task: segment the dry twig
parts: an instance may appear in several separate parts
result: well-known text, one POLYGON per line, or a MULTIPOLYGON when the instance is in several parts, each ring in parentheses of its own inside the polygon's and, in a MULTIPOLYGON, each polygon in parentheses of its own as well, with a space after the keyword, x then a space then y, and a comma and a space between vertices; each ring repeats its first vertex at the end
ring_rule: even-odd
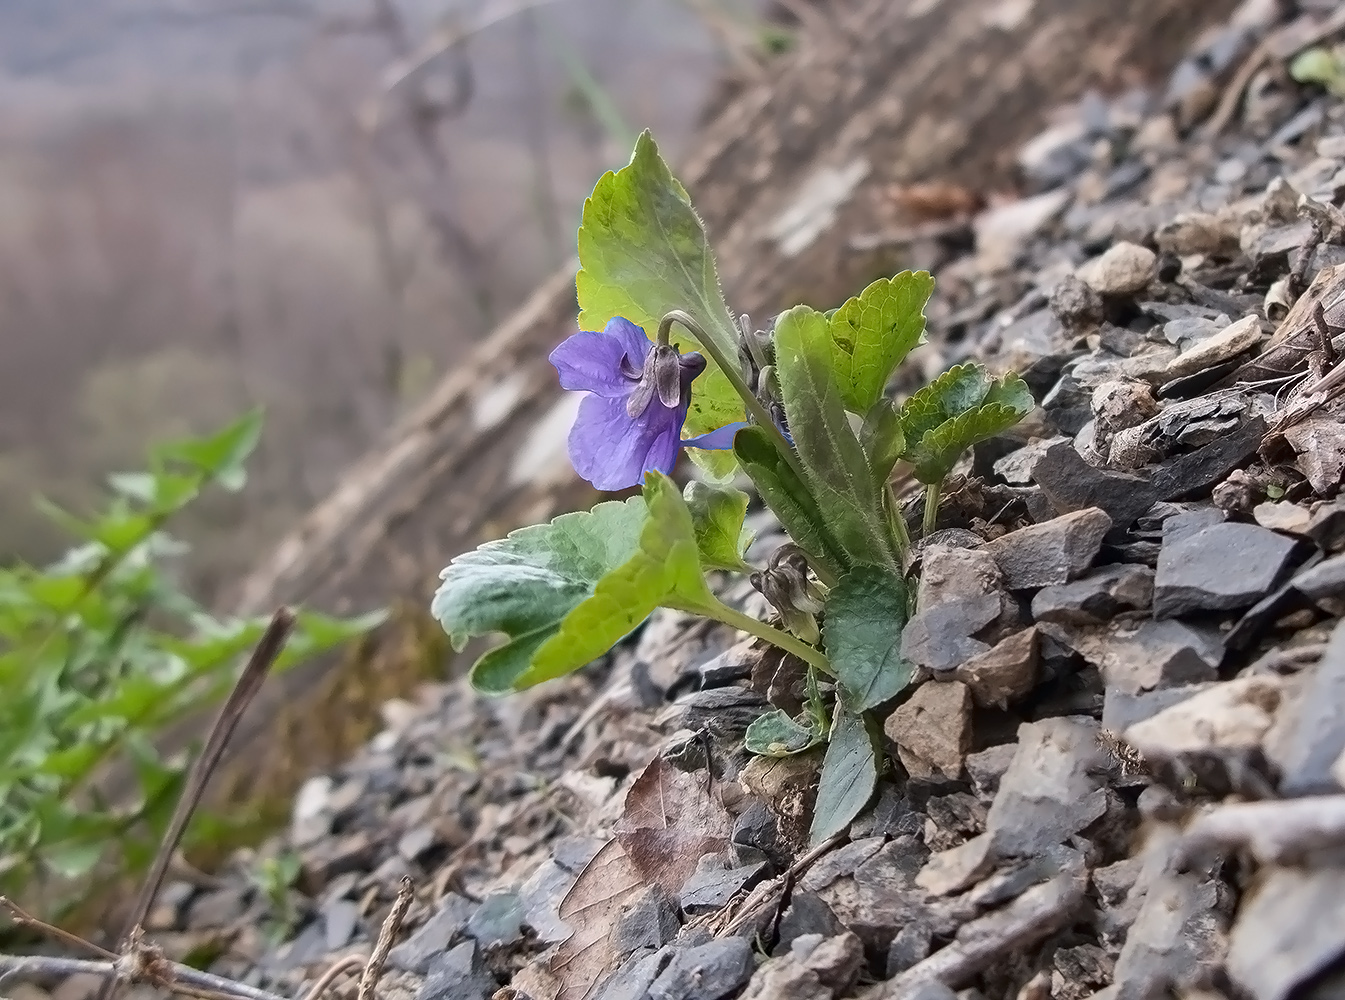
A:
POLYGON ((383 924, 373 952, 361 976, 358 991, 358 1000, 373 1000, 374 990, 401 923, 412 901, 414 889, 413 883, 409 876, 403 876, 396 900, 383 924))

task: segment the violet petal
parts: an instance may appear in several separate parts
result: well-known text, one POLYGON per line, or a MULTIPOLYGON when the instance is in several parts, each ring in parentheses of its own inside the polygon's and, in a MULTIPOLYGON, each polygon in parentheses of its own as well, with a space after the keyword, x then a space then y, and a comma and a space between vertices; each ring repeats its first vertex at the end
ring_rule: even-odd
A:
POLYGON ((621 361, 628 351, 623 339, 604 333, 580 332, 569 337, 551 352, 549 359, 558 372, 561 386, 567 390, 589 391, 608 398, 620 398, 630 394, 637 384, 621 373, 621 361))
POLYGON ((732 448, 734 438, 738 430, 748 426, 746 421, 729 424, 702 435, 682 440, 682 447, 691 447, 709 450, 727 450, 732 448))
POLYGON ((613 491, 640 485, 647 470, 671 471, 677 459, 681 444, 679 438, 688 407, 670 409, 653 400, 639 420, 634 420, 627 414, 625 400, 590 395, 582 401, 568 440, 570 457, 577 474, 600 490, 613 491))

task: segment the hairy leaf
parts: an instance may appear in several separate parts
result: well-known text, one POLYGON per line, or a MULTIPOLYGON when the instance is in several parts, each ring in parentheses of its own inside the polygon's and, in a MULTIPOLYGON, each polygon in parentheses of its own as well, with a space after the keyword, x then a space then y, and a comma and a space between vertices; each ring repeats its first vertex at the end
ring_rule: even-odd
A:
POLYGON ((907 586, 900 573, 874 566, 856 566, 827 595, 824 647, 840 685, 839 695, 844 706, 852 712, 862 712, 888 701, 906 687, 912 679, 915 667, 900 656, 901 639, 907 616, 907 586))
POLYGON ((924 308, 934 287, 934 279, 925 271, 906 271, 889 278, 879 279, 839 307, 829 318, 836 377, 846 408, 857 415, 864 415, 879 399, 892 373, 913 348, 923 341, 925 326, 924 308))
POLYGON ((592 594, 597 584, 607 573, 627 562, 637 549, 647 509, 643 497, 600 503, 592 511, 564 514, 548 524, 526 527, 454 559, 441 575, 442 581, 430 608, 458 650, 472 637, 503 632, 509 641, 486 654, 473 666, 472 680, 482 691, 507 692, 527 669, 536 650, 559 629, 561 620, 592 594))
MULTIPOLYGON (((602 330, 609 319, 618 315, 642 327, 653 338, 663 316, 672 309, 683 309, 697 321, 727 359, 737 358, 737 331, 721 292, 708 239, 686 192, 661 157, 648 130, 639 137, 630 163, 620 170, 603 174, 585 203, 577 241, 581 268, 577 277, 580 330, 602 330)), ((707 370, 695 382, 686 427, 691 437, 743 419, 743 401, 709 357, 707 370)), ((686 351, 699 347, 681 326, 674 326, 673 342, 686 351)))
POLYGON ((684 497, 691 513, 695 535, 703 567, 747 572, 751 569, 742 559, 753 538, 753 533, 744 527, 744 520, 749 501, 747 494, 730 486, 693 481, 685 488, 684 497))
POLYGON ((860 432, 859 437, 875 481, 881 492, 895 465, 905 449, 905 440, 900 418, 895 407, 889 399, 883 397, 876 401, 865 416, 860 432))
POLYGON ((878 754, 874 739, 863 717, 847 711, 839 711, 835 718, 820 776, 817 797, 810 835, 811 842, 816 845, 847 827, 865 806, 873 793, 878 775, 878 754))
POLYGON ((853 562, 894 561, 883 522, 880 495, 862 446, 850 425, 834 375, 828 323, 823 314, 803 305, 781 314, 775 325, 776 361, 789 428, 826 525, 853 562))
POLYGON ((774 709, 755 719, 747 728, 744 738, 745 749, 754 754, 772 757, 782 757, 801 752, 815 745, 820 739, 809 726, 800 724, 781 709, 774 709))
POLYGON ((963 451, 977 442, 991 438, 1016 424, 1035 405, 1030 392, 1021 379, 1011 373, 996 381, 981 365, 969 363, 955 366, 909 398, 899 413, 906 446, 902 456, 913 465, 916 479, 928 484, 938 483, 951 471, 963 451))
POLYGON ((850 563, 844 552, 829 531, 812 492, 777 451, 768 433, 760 427, 750 426, 737 432, 734 443, 734 451, 744 470, 752 480, 763 500, 777 517, 792 539, 804 552, 812 565, 824 567, 835 578, 850 563))
POLYGON ((562 619, 558 629, 537 648, 526 671, 513 682, 518 689, 564 675, 605 653, 660 606, 695 612, 718 605, 704 580, 691 514, 675 484, 665 475, 652 471, 646 475, 644 493, 647 515, 639 534, 638 546, 630 559, 603 575, 587 598, 562 619))

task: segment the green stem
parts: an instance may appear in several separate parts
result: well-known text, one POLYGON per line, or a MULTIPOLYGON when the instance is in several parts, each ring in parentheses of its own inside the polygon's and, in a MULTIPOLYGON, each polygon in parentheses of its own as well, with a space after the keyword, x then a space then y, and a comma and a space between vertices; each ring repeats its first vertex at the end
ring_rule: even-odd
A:
POLYGON ((925 505, 922 526, 922 537, 926 538, 935 531, 941 491, 941 483, 936 482, 926 485, 925 505))
POLYGON ((898 552, 898 557, 903 573, 907 570, 909 561, 913 546, 901 509, 900 502, 890 487, 885 487, 886 511, 898 552))
POLYGON ((716 600, 713 605, 688 609, 707 616, 771 643, 797 656, 818 670, 831 677, 835 676, 828 659, 821 650, 803 642, 790 633, 772 626, 758 619, 742 613, 716 600))
POLYGON ((669 328, 673 322, 679 323, 688 329, 696 339, 700 347, 722 371, 743 400, 746 410, 757 424, 767 431, 779 452, 802 482, 807 482, 802 465, 794 449, 785 438, 770 415, 753 394, 743 378, 736 359, 729 360, 720 348, 705 332, 696 320, 683 310, 671 310, 662 317, 658 330, 658 342, 666 342, 669 328))

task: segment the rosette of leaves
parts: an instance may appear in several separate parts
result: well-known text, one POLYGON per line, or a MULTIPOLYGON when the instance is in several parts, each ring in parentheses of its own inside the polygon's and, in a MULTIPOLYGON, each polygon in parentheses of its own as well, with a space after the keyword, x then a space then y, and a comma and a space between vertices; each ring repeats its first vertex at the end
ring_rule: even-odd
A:
POLYGON ((914 477, 926 486, 924 529, 926 535, 933 530, 941 485, 966 449, 981 441, 987 440, 1011 428, 1029 412, 1035 404, 1027 385, 1012 372, 996 380, 982 365, 968 363, 955 366, 915 393, 901 406, 897 418, 905 442, 901 457, 911 464, 914 477))
POLYGON ((873 794, 882 758, 874 710, 898 697, 914 671, 899 655, 908 609, 908 536, 888 483, 897 461, 906 457, 921 476, 941 480, 967 446, 1014 423, 1032 404, 1020 380, 993 380, 979 366, 959 366, 898 409, 884 392, 896 369, 924 338, 924 308, 934 285, 929 273, 908 271, 876 281, 830 313, 799 305, 775 318, 770 345, 744 344, 753 368, 740 359, 740 332, 721 294, 707 236, 686 195, 646 132, 627 167, 603 175, 586 204, 578 237, 580 329, 599 330, 617 316, 653 333, 667 317, 678 322, 673 343, 706 353, 711 368, 693 384, 686 427, 694 436, 749 417, 729 453, 703 453, 698 459, 718 480, 692 484, 683 495, 665 474, 648 471, 642 495, 524 528, 450 562, 432 609, 458 649, 477 636, 500 635, 505 640, 476 659, 471 682, 486 693, 504 694, 568 673, 603 655, 661 605, 730 624, 800 657, 808 666, 809 705, 797 718, 776 710, 759 718, 746 733, 750 751, 775 756, 816 752, 823 756, 812 836, 817 842, 846 827, 873 794), (772 573, 747 564, 746 495, 722 481, 736 467, 745 472, 800 551, 819 584, 763 587, 778 601, 803 591, 812 607, 778 609, 786 630, 744 615, 716 599, 706 580, 708 571, 772 573), (812 618, 821 594, 823 629, 812 618))

